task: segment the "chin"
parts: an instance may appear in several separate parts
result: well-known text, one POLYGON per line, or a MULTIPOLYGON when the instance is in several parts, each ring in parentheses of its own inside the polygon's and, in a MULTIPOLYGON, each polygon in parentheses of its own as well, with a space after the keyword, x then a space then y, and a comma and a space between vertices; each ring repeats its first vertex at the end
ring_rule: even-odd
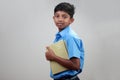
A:
POLYGON ((65 28, 62 26, 56 26, 60 29, 65 28))
POLYGON ((64 29, 65 27, 61 28, 59 28, 60 31, 64 29))

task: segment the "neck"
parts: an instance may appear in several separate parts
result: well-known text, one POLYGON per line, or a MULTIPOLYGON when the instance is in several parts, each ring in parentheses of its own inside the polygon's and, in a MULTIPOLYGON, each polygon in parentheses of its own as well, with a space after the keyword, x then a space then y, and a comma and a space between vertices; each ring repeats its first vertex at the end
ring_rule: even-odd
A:
POLYGON ((69 26, 63 28, 58 30, 60 31, 58 32, 60 32, 66 28, 69 26))

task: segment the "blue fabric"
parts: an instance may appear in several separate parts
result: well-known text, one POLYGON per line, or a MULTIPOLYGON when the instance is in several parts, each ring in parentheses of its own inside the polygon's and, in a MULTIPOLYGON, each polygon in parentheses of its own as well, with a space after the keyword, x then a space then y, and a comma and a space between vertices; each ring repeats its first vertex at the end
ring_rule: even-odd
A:
POLYGON ((84 50, 82 41, 74 31, 68 26, 69 27, 67 27, 63 30, 62 31, 57 33, 56 36, 55 41, 54 39, 54 43, 60 40, 64 40, 66 44, 68 52, 69 58, 69 59, 73 57, 79 58, 80 60, 80 70, 76 71, 77 70, 70 70, 63 72, 62 72, 59 74, 53 75, 51 70, 50 75, 50 76, 55 79, 60 79, 58 78, 69 75, 73 76, 71 75, 76 75, 82 72, 83 67, 84 63, 84 50))

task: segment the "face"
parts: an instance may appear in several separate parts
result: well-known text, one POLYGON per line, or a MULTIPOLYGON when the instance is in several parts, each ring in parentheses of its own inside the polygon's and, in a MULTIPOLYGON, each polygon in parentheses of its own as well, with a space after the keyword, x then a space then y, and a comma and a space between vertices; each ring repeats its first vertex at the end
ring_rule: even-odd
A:
POLYGON ((67 13, 63 11, 58 11, 54 14, 53 18, 55 23, 59 30, 59 31, 63 30, 63 29, 71 24, 74 20, 74 19, 69 17, 71 16, 67 13))

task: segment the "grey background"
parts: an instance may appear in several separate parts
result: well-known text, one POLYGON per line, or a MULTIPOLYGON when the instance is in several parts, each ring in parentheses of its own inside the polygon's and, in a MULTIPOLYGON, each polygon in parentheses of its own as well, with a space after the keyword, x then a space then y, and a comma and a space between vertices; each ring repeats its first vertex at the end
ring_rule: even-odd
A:
POLYGON ((79 35, 82 39, 84 43, 85 51, 85 63, 83 73, 78 76, 83 80, 120 80, 120 61, 119 63, 120 59, 119 60, 120 54, 120 20, 120 1, 118 0, 0 0, 0 80, 52 80, 49 76, 49 63, 45 58, 45 47, 50 44, 51 44, 54 38, 55 33, 57 32, 57 28, 54 24, 52 17, 53 17, 53 9, 59 2, 66 1, 72 3, 76 6, 75 20, 73 24, 71 24, 71 26, 79 35))

